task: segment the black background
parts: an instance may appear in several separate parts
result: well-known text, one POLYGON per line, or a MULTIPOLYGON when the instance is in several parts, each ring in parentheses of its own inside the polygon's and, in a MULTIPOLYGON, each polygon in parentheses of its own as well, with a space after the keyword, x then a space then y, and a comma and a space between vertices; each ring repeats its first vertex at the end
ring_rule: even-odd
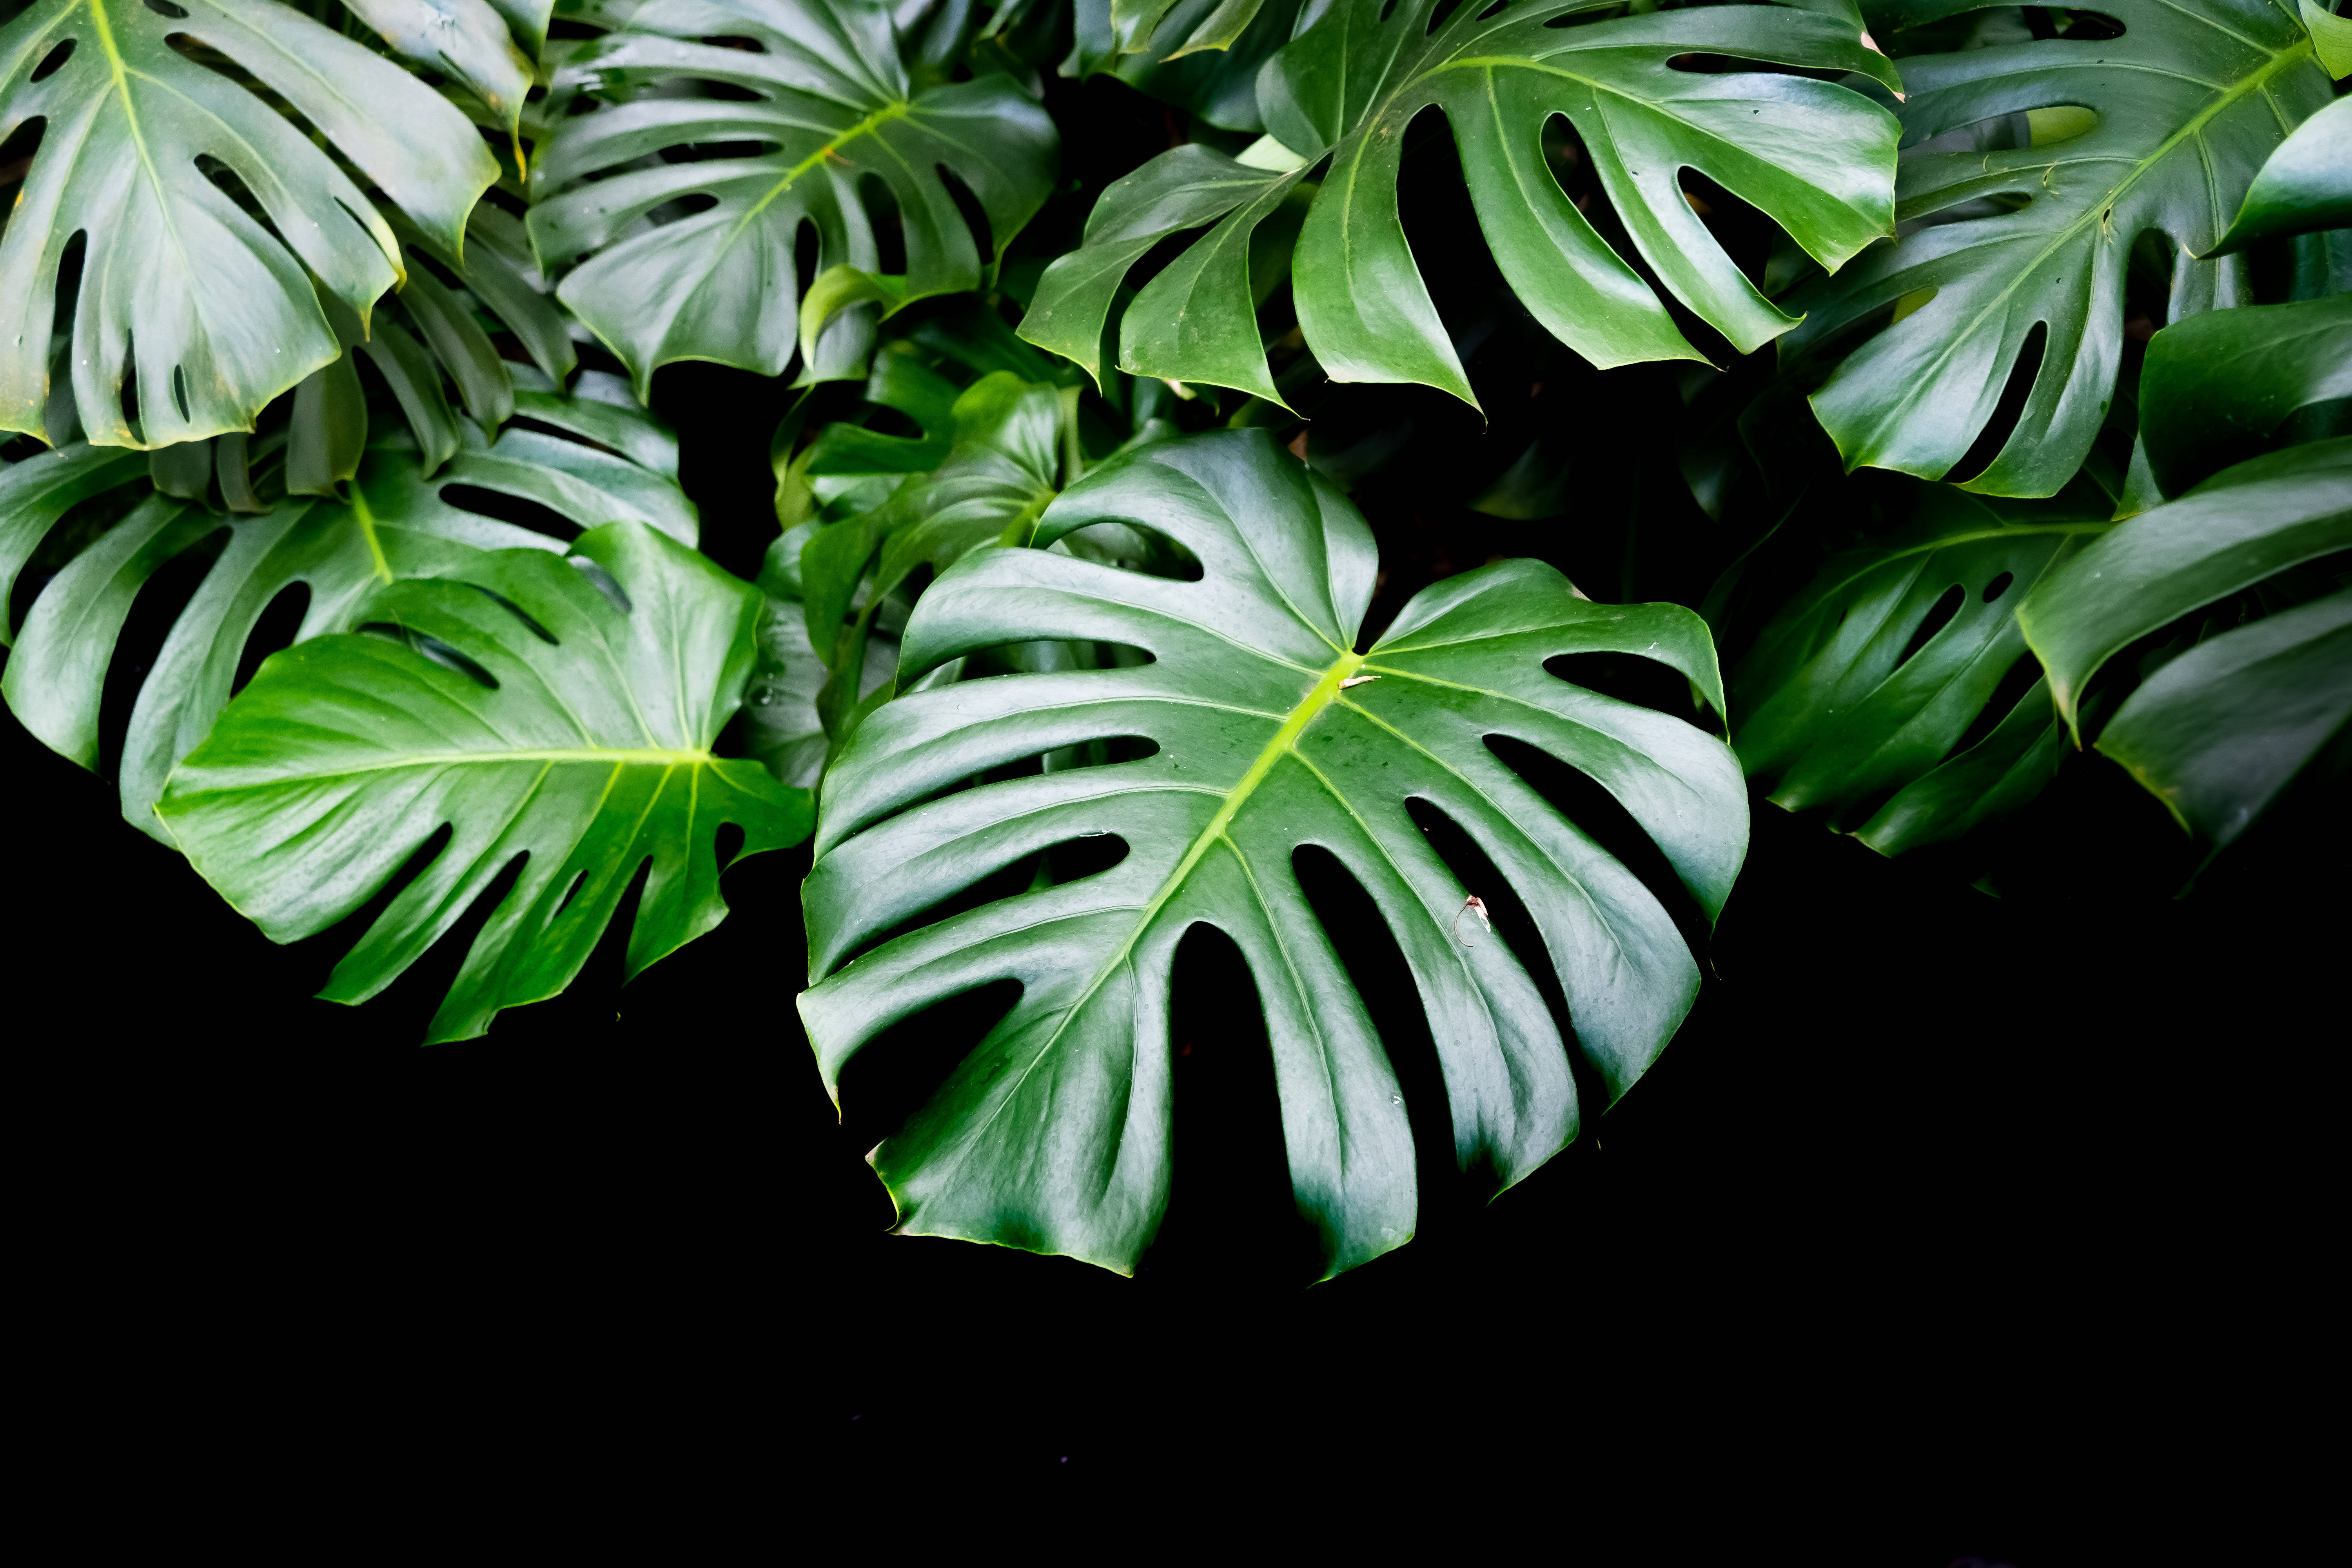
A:
MULTIPOLYGON (((2318 1067, 2339 1045, 2341 816, 2286 820, 2178 900, 2155 879, 2082 861, 2079 886, 2032 900, 1988 898, 1940 867, 1893 861, 1763 803, 1696 1011, 1658 1068, 1572 1149, 1483 1210, 1430 1194, 1415 1243, 1338 1281, 1302 1289, 1281 1219, 1279 1139, 1244 990, 1204 944, 1186 949, 1178 1185, 1164 1242, 1132 1281, 1066 1259, 886 1234, 891 1206, 861 1156, 888 1128, 835 1119, 792 1009, 803 963, 796 893, 807 850, 754 858, 728 873, 729 921, 624 989, 617 926, 567 995, 505 1015, 483 1040, 415 1048, 469 929, 364 1009, 308 1000, 352 932, 275 948, 118 814, 110 786, 47 752, 9 722, 1 763, 16 811, 5 917, 22 1208, 44 1242, 26 1287, 69 1319, 93 1311, 164 1382, 205 1367, 246 1397, 292 1367, 310 1421, 422 1423, 456 1486, 555 1452, 635 1475, 679 1465, 723 1514, 749 1500, 836 1509, 851 1485, 907 1510, 1021 1509, 1086 1495, 1127 1511, 1131 1531, 1244 1494, 1316 1520, 1375 1526, 1393 1507, 1465 1507, 1568 1545, 1633 1529, 1644 1544, 1605 1561, 1673 1561, 1701 1538, 1855 1563, 2161 1562, 2193 1511, 2242 1550, 2284 1528, 2319 1459, 2259 1414, 2310 1375, 2326 1105, 2318 1067), (2221 1486, 2214 1467, 2263 1455, 2259 1494, 2221 1486)), ((658 384, 718 554, 757 552, 772 387, 691 366, 658 384)), ((2093 758, 2061 779, 2103 810, 2168 844, 2160 809, 2093 758)))

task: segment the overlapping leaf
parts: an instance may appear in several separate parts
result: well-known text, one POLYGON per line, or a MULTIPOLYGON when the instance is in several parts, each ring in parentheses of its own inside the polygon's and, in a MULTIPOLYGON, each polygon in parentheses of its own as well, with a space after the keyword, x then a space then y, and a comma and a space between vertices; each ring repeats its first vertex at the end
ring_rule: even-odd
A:
POLYGON ((2046 503, 1990 502, 1942 486, 1924 491, 1917 513, 1887 538, 1833 555, 1811 585, 1777 613, 1734 673, 1738 712, 1732 742, 1747 772, 1788 810, 1828 808, 1839 826, 1888 855, 1958 835, 2032 798, 2062 761, 2068 746, 2044 680, 2021 681, 2038 673, 2012 613, 2024 595, 2109 529, 2106 499, 2087 488, 2046 503))
POLYGON ((1555 26, 1599 5, 1581 0, 1457 6, 1433 28, 1439 0, 1339 0, 1260 73, 1259 107, 1272 141, 1238 161, 1199 146, 1178 147, 1109 189, 1088 221, 1085 246, 1046 272, 1023 334, 1091 368, 1111 307, 1130 267, 1163 238, 1189 228, 1214 226, 1144 287, 1119 323, 1118 365, 1136 373, 1234 386, 1278 402, 1255 322, 1253 237, 1318 167, 1325 169, 1288 266, 1305 342, 1334 381, 1421 382, 1475 401, 1417 268, 1398 216, 1397 180, 1406 128, 1424 107, 1440 107, 1453 129, 1481 226, 1507 280, 1543 325, 1596 364, 1697 357, 1647 281, 1605 243, 1561 189, 1543 153, 1544 128, 1557 115, 1572 124, 1645 264, 1674 295, 1746 353, 1794 326, 1723 253, 1683 197, 1679 171, 1696 169, 1772 216, 1822 264, 1833 268, 1892 229, 1895 121, 1862 95, 1801 76, 1757 72, 1709 75, 1673 68, 1675 58, 1699 53, 1896 79, 1844 20, 1780 6, 1717 5, 1555 26))
POLYGON ((2307 301, 2210 312, 2164 329, 2149 342, 2140 384, 2140 417, 2147 460, 2164 494, 2176 497, 2226 466, 2256 453, 2299 408, 2352 395, 2352 293, 2307 301))
POLYGON ((39 118, 43 135, 0 244, 0 428, 41 435, 49 426, 52 377, 68 383, 80 428, 98 445, 158 447, 249 427, 263 406, 342 352, 323 300, 332 299, 364 324, 373 303, 404 275, 394 228, 329 153, 233 73, 247 73, 290 106, 427 238, 456 255, 468 214, 498 167, 464 113, 396 66, 286 6, 259 0, 189 0, 184 4, 41 0, 0 28, 0 138, 39 118), (50 330, 67 247, 86 236, 70 340, 53 354, 50 330), (135 425, 124 385, 136 375, 135 425))
MULTIPOLYGON (((2059 713, 2080 731, 2084 697, 2095 672, 2138 639, 2308 563, 2352 548, 2352 435, 2299 446, 2235 465, 2165 505, 2128 521, 2037 586, 2018 609, 2024 636, 2046 666, 2059 713)), ((2352 640, 2345 595, 2337 591, 2246 624, 2203 626, 2197 645, 2158 670, 2126 700, 2098 738, 2098 748, 2121 761, 2188 826, 2219 847, 2241 834, 2291 780, 2341 733, 2352 711, 2352 640)))
POLYGON ((1336 855, 1379 904, 1421 992, 1444 1072, 1458 1161, 1508 1185, 1574 1136, 1580 1112, 1567 1053, 1581 1056, 1613 1099, 1655 1059, 1696 994, 1696 964, 1658 898, 1499 760, 1484 738, 1507 735, 1568 762, 1609 791, 1654 840, 1709 918, 1720 908, 1746 847, 1746 805, 1734 761, 1720 742, 1680 720, 1579 689, 1544 668, 1555 655, 1615 649, 1670 663, 1721 702, 1712 648, 1697 617, 1674 605, 1593 605, 1540 563, 1516 561, 1447 580, 1415 598, 1367 656, 1351 652, 1378 565, 1370 533, 1351 506, 1256 430, 1156 443, 1103 466, 1049 507, 1033 536, 1044 546, 1108 522, 1162 532, 1202 563, 1197 583, 1142 576, 1041 548, 973 551, 929 587, 907 627, 902 678, 984 648, 1039 639, 1115 643, 1149 653, 1150 664, 971 680, 901 697, 869 716, 827 778, 816 865, 804 887, 814 984, 800 1003, 828 1084, 878 1030, 941 999, 1004 977, 1022 981, 1022 997, 919 1114, 874 1152, 907 1231, 992 1240, 1132 1270, 1170 1195, 1170 968, 1179 938, 1196 921, 1221 927, 1247 957, 1268 1022, 1294 1194, 1335 1273, 1402 1244, 1416 1224, 1414 1158, 1402 1093, 1370 1019, 1293 874, 1293 852, 1311 844, 1336 855), (1567 995, 1575 1039, 1564 1042, 1533 981, 1502 942, 1466 946, 1455 930, 1467 896, 1407 809, 1417 801, 1461 824, 1526 902, 1567 995), (1056 843, 1106 833, 1124 839, 1128 855, 1110 871, 990 903, 851 954, 919 912, 1056 843), (1124 738, 1157 748, 1141 760, 1059 770, 933 796, 992 767, 1076 745, 1124 738))
MULTIPOLYGON (((1897 211, 1906 221, 1944 217, 1871 253, 1838 278, 1806 286, 1785 302, 1807 317, 1783 350, 1822 347, 1900 305, 1899 319, 1852 350, 1814 395, 1812 405, 1846 459, 1938 479, 1953 469, 1990 421, 2013 368, 2039 333, 2040 355, 2017 426, 1969 488, 2012 497, 2054 495, 2081 466, 2116 393, 2127 255, 2141 233, 2157 230, 2175 253, 2170 319, 2249 299, 2243 260, 2204 261, 2261 165, 2289 131, 2328 101, 2328 84, 2301 24, 2271 0, 2116 0, 2101 7, 2124 25, 2121 37, 2051 38, 1903 60, 1905 144, 1897 211), (2049 110, 2089 110, 2052 119, 2029 147, 1977 136, 1975 127, 2049 110)), ((1909 0, 1898 9, 1906 23, 1923 23, 1972 8, 1976 0, 1909 0)))
MULTIPOLYGON (((511 428, 492 443, 461 424, 467 444, 449 461, 430 471, 403 435, 383 437, 339 497, 286 497, 256 516, 213 511, 201 501, 152 492, 62 567, 32 604, 0 684, 13 710, 44 743, 87 766, 97 766, 100 703, 120 631, 142 586, 169 562, 192 551, 219 550, 142 683, 124 744, 121 784, 127 819, 160 837, 152 807, 172 766, 202 739, 228 700, 238 665, 262 613, 291 586, 308 591, 298 640, 352 628, 360 601, 398 578, 466 572, 484 551, 531 548, 560 552, 562 541, 478 512, 447 498, 468 489, 491 491, 544 507, 583 529, 620 519, 643 522, 691 547, 698 532, 695 508, 677 487, 675 439, 635 406, 524 391, 520 410, 534 423, 587 437, 583 442, 539 429, 511 428)), ((19 463, 0 473, 0 594, 72 508, 145 478, 146 460, 114 449, 79 446, 19 463)), ((628 401, 617 383, 594 388, 628 401)))
POLYGON ((2340 100, 2312 115, 2270 154, 2248 188, 2239 214, 2215 248, 2215 254, 2237 251, 2265 237, 2352 226, 2352 100, 2340 100))
MULTIPOLYGON (((563 119, 533 160, 530 234, 549 271, 568 268, 558 295, 625 363, 643 394, 658 364, 700 358, 778 375, 794 360, 801 279, 795 251, 803 225, 815 232, 818 271, 840 265, 875 273, 881 260, 860 184, 877 182, 895 202, 906 248, 901 300, 971 288, 1045 199, 1056 171, 1058 141, 1045 111, 1003 76, 915 90, 885 8, 870 0, 664 0, 663 5, 584 5, 575 16, 615 29, 572 56, 557 76, 557 91, 616 100, 563 119), (961 183, 984 214, 996 255, 982 256, 942 170, 961 183), (733 96, 688 96, 700 82, 717 83, 733 96), (728 155, 684 157, 699 145, 728 155)), ((870 313, 841 317, 825 337, 811 378, 839 375, 871 351, 870 313)))
POLYGON ((446 826, 452 832, 339 963, 321 995, 356 1004, 387 986, 520 860, 429 1028, 428 1043, 482 1034, 499 1009, 552 996, 580 970, 641 866, 652 862, 626 953, 631 976, 724 919, 715 846, 722 824, 742 829, 742 854, 788 846, 807 834, 812 815, 806 792, 782 789, 754 763, 718 759, 709 749, 738 705, 751 659, 758 594, 644 523, 613 523, 582 536, 571 559, 538 550, 485 552, 467 563, 463 580, 405 580, 376 587, 353 609, 353 621, 391 634, 325 636, 272 657, 173 776, 157 810, 198 871, 276 942, 321 931, 358 910, 446 826))

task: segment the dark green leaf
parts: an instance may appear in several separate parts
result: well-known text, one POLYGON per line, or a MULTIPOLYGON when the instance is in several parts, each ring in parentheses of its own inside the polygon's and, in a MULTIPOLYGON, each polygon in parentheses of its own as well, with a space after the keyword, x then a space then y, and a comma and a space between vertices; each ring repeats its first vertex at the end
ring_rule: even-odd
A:
MULTIPOLYGON (((862 0, 665 0, 665 5, 583 6, 581 19, 617 24, 617 30, 574 54, 557 75, 557 91, 588 90, 623 100, 563 120, 533 160, 530 233, 551 274, 576 261, 558 294, 626 363, 643 396, 658 364, 699 358, 778 375, 796 356, 800 290, 794 247, 804 222, 818 235, 818 271, 842 264, 874 274, 879 259, 858 184, 877 180, 896 202, 906 245, 905 300, 972 288, 1045 198, 1056 170, 1058 142, 1045 112, 1003 75, 917 91, 898 54, 887 10, 862 0), (981 256, 940 168, 963 181, 986 216, 996 256, 981 256), (772 144, 775 151, 669 163, 648 155, 704 143, 772 144), (676 95, 698 80, 740 90, 748 100, 676 95), (709 204, 663 221, 643 221, 688 198, 709 204), (754 39, 761 52, 701 42, 713 37, 754 39)), ((862 310, 837 318, 803 377, 826 380, 863 363, 871 342, 862 310)))
POLYGON ((2352 714, 2352 590, 2279 612, 2203 642, 2163 666, 2133 693, 2102 733, 2096 748, 2122 763, 2189 827, 2219 847, 2227 846, 2331 742, 2342 735, 2352 714))
MULTIPOLYGON (((284 499, 261 516, 218 516, 159 497, 140 506, 64 568, 34 603, 0 685, 12 710, 44 743, 88 767, 96 767, 100 702, 122 623, 140 587, 166 562, 204 540, 226 533, 226 542, 168 636, 139 690, 123 748, 121 785, 127 820, 160 835, 152 807, 173 764, 203 738, 226 703, 247 644, 265 609, 290 586, 303 585, 309 600, 297 640, 352 628, 360 600, 399 577, 464 574, 486 551, 531 548, 560 552, 562 542, 463 508, 444 497, 455 486, 488 490, 545 506, 583 528, 619 518, 647 523, 690 547, 698 535, 696 510, 676 485, 674 444, 664 469, 532 430, 513 429, 488 444, 469 425, 459 427, 467 444, 437 474, 428 475, 414 451, 389 438, 371 450, 341 497, 284 499)), ((0 476, 0 560, 10 575, 75 501, 134 478, 145 464, 110 462, 108 448, 75 447, 14 466, 0 476)), ((542 422, 605 432, 658 460, 666 437, 642 411, 526 393, 542 422), (645 434, 610 429, 618 421, 645 434)))
POLYGON ((397 629, 397 637, 331 635, 272 657, 173 775, 157 810, 198 871, 278 942, 319 933, 364 905, 446 823, 454 832, 339 963, 321 995, 357 1004, 394 981, 520 858, 520 876, 489 917, 427 1032, 427 1043, 479 1036, 501 1009, 557 994, 584 963, 641 865, 653 863, 626 953, 630 976, 724 919, 714 840, 722 823, 742 828, 744 854, 790 846, 809 831, 809 795, 780 787, 754 763, 717 759, 709 749, 738 705, 751 663, 760 596, 679 543, 640 523, 614 523, 582 536, 575 556, 609 574, 613 594, 562 557, 541 551, 492 552, 474 558, 461 581, 409 580, 377 587, 353 611, 357 623, 397 629))
POLYGON ((1990 733, 1957 757, 1952 756, 2019 661, 2032 658, 2012 613, 2027 591, 2109 528, 2105 498, 2089 491, 2039 504, 1988 501, 1943 486, 1924 490, 1918 512, 1890 538, 1841 552, 1766 626, 1733 679, 1743 717, 1732 737, 1744 768, 1786 809, 1829 808, 1841 826, 1889 853, 1962 831, 2019 795, 2021 765, 2036 789, 2055 759, 2037 740, 2055 726, 2047 690, 2038 685, 1995 719, 1990 733))
POLYGON ((2312 115, 2270 154, 2248 188, 2237 217, 2211 254, 2229 254, 2269 237, 2352 226, 2352 100, 2339 100, 2312 115))
POLYGON ((2200 485, 2177 500, 2128 521, 2036 587, 2018 609, 2024 635, 2049 671, 2057 710, 2080 732, 2077 710, 2089 679, 2115 654, 2148 633, 2301 563, 2352 547, 2352 436, 2297 447, 2239 464, 2200 485))
POLYGON ((2310 301, 2210 312, 2164 329, 2149 342, 2141 377, 2139 401, 2147 458, 2165 495, 2177 497, 2221 468, 2253 454, 2298 407, 2352 395, 2352 294, 2310 301))
POLYGON ((1498 760, 1483 738, 1507 734, 1568 762, 1612 794, 1656 842, 1709 919, 1720 908, 1745 850, 1747 811, 1735 762, 1721 743, 1680 720, 1581 690, 1545 670, 1555 656, 1616 649, 1668 663, 1722 701, 1705 626, 1677 605, 1593 605, 1541 563, 1515 561, 1449 579, 1413 599, 1368 657, 1351 652, 1377 571, 1371 534, 1350 505, 1255 429, 1154 444, 1108 463, 1059 498, 1038 522, 1040 546, 1112 522, 1167 534, 1201 562, 1205 576, 1189 584, 1120 571, 1043 548, 973 551, 927 591, 907 629, 901 679, 983 649, 1043 638, 1140 647, 1154 663, 968 681, 903 696, 873 712, 827 776, 818 860, 804 888, 814 984, 799 1003, 828 1084, 877 1031, 941 999, 1010 976, 1023 996, 925 1109, 872 1156, 899 1208, 899 1228, 1063 1253, 1129 1272, 1158 1226, 1170 1195, 1170 968, 1179 938, 1197 921, 1220 926, 1247 956, 1268 1021, 1296 1202, 1322 1234, 1327 1274, 1401 1246, 1415 1228, 1415 1161, 1401 1092, 1377 1031, 1293 875, 1293 851, 1311 843, 1336 854, 1381 906, 1423 998, 1448 1088, 1458 1162, 1499 1187, 1523 1178, 1575 1135, 1580 1112, 1567 1052, 1578 1052, 1613 1099, 1654 1061, 1696 994, 1697 967, 1652 892, 1498 760), (1567 1043, 1509 946, 1458 929, 1468 895, 1406 810, 1421 800, 1464 826, 1530 909, 1568 998, 1575 1038, 1567 1043), (1127 843, 1112 871, 986 904, 846 959, 865 943, 985 877, 1063 841, 1108 833, 1127 843), (1144 760, 1058 770, 927 798, 1002 763, 1119 736, 1156 745, 1144 760))
POLYGON ((1596 6, 1588 0, 1479 8, 1464 3, 1432 33, 1433 0, 1341 0, 1272 59, 1259 77, 1259 107, 1275 145, 1236 162, 1199 148, 1177 148, 1107 192, 1079 251, 1055 264, 1040 289, 1024 335, 1091 366, 1097 331, 1128 268, 1163 237, 1203 223, 1216 226, 1142 289, 1120 324, 1119 365, 1137 374, 1230 385, 1277 402, 1256 334, 1249 241, 1315 163, 1329 161, 1291 262, 1296 302, 1307 345, 1333 381, 1423 382, 1475 401, 1409 249, 1398 216, 1396 183, 1405 130, 1421 110, 1437 105, 1450 121, 1485 236, 1511 287, 1547 329, 1597 364, 1696 357, 1650 287, 1573 207, 1541 155, 1542 127, 1556 114, 1573 124, 1643 259, 1676 297, 1745 352, 1793 327, 1728 259, 1687 204, 1676 177, 1687 166, 1720 181, 1779 221, 1825 266, 1835 268, 1891 229, 1894 120, 1846 89, 1789 74, 1700 75, 1671 68, 1673 58, 1698 52, 1895 79, 1846 23, 1780 6, 1727 5, 1626 16, 1559 29, 1545 24, 1596 6))
POLYGON ((81 428, 94 444, 157 447, 249 428, 265 405, 337 356, 340 345, 319 300, 320 292, 361 315, 404 275, 394 233, 334 158, 252 90, 172 47, 173 37, 274 90, 425 233, 457 252, 469 209, 496 176, 496 163, 463 113, 395 66, 286 6, 259 0, 189 0, 166 11, 122 0, 42 0, 0 28, 0 136, 39 116, 48 124, 0 243, 0 428, 40 434, 50 393, 49 341, 62 252, 76 234, 88 236, 69 358, 72 395, 81 428), (199 154, 229 170, 272 226, 268 227, 198 165, 199 154), (122 384, 136 373, 139 426, 125 417, 122 384))
MULTIPOLYGON (((1898 215, 1907 225, 1941 218, 1872 252, 1838 279, 1805 285, 1784 302, 1807 315, 1783 351, 1830 345, 1894 312, 1900 318, 1850 353, 1813 396, 1813 406, 1850 467, 1868 464, 1941 479, 1968 453, 1993 416, 2013 367, 2037 327, 2045 337, 2017 427, 1968 488, 2000 495, 2053 496, 2080 468, 2116 392, 2128 252, 2143 231, 2159 230, 2175 254, 2170 320, 2249 297, 2242 262, 2200 262, 2262 162, 2290 129, 2329 100, 2304 29, 2269 0, 2115 0, 2102 8, 2126 25, 2123 37, 2039 40, 1905 59, 1904 140, 1898 215), (2019 113, 2044 118, 2023 147, 2009 129, 2019 113)), ((1976 0, 1916 0, 1903 15, 1918 23, 1972 8, 1976 0)))

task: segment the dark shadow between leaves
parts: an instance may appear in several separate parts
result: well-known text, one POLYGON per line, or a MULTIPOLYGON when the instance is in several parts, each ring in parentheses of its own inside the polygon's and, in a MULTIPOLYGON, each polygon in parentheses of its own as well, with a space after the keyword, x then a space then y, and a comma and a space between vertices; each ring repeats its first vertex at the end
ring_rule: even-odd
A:
POLYGON ((1016 1006, 1024 988, 1018 980, 1006 978, 948 997, 880 1032, 843 1066, 838 1083, 838 1100, 845 1136, 862 1152, 895 1135, 934 1097, 990 1030, 1016 1006))
POLYGON ((1293 868, 1317 920, 1330 940, 1376 1027, 1404 1100, 1414 1142, 1418 1200, 1417 1237, 1453 1228, 1499 1184, 1491 1173, 1465 1173, 1456 1167, 1451 1105, 1423 997, 1403 953, 1376 901, 1335 855, 1318 846, 1307 845, 1293 851, 1293 868))
POLYGON ((1141 1268, 1195 1284, 1256 1292, 1303 1287, 1321 1272, 1317 1237, 1299 1215, 1290 1183, 1276 1076, 1256 985, 1240 949, 1220 929, 1196 922, 1180 941, 1173 966, 1171 1020, 1173 1101, 1172 1186, 1166 1216, 1141 1268))

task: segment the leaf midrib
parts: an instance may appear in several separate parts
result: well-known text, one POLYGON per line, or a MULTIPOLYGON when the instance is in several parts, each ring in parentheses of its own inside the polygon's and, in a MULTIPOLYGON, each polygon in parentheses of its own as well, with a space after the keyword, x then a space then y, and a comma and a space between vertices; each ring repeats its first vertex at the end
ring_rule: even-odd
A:
POLYGON ((1313 720, 1335 700, 1342 684, 1364 661, 1365 656, 1347 652, 1332 664, 1292 710, 1234 786, 1226 792, 1222 805, 1147 903, 1118 948, 1103 961, 1079 994, 1063 1010, 1060 1019, 974 1132, 983 1131, 1017 1096, 1021 1086, 1054 1049, 1069 1023, 1111 975, 1129 963, 1133 948, 1161 910, 1179 891, 1193 868, 1216 843, 1226 840, 1226 830, 1238 811, 1313 720))

